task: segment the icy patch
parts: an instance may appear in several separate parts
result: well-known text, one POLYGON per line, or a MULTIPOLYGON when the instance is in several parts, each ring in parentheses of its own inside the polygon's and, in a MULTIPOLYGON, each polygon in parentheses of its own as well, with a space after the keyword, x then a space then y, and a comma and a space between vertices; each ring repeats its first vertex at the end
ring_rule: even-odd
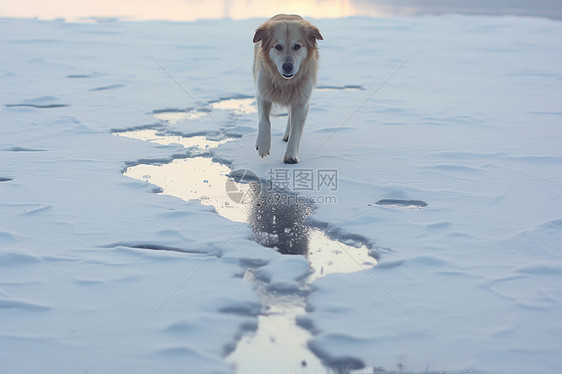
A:
MULTIPOLYGON (((275 248, 285 254, 302 254, 308 256, 314 270, 313 280, 331 273, 356 272, 362 264, 372 268, 376 262, 366 246, 362 245, 357 248, 329 238, 322 230, 305 225, 305 219, 312 211, 312 206, 294 199, 284 198, 287 194, 262 188, 261 183, 256 181, 241 181, 228 166, 215 162, 211 158, 198 156, 182 159, 176 159, 164 165, 140 164, 126 169, 123 175, 147 182, 159 187, 159 193, 176 197, 186 201, 197 200, 204 205, 213 206, 218 214, 234 222, 249 222, 258 242, 262 245, 275 248)), ((202 149, 213 148, 231 139, 218 141, 208 140, 205 136, 183 137, 158 134, 157 130, 144 129, 124 132, 115 132, 115 135, 164 144, 175 144, 202 149)))
POLYGON ((205 116, 208 112, 194 109, 189 111, 175 110, 171 110, 154 112, 153 115, 158 120, 170 123, 170 124, 174 124, 181 121, 188 120, 196 119, 205 116))
MULTIPOLYGON (((123 175, 157 185, 161 193, 177 197, 183 200, 198 200, 201 204, 214 207, 217 213, 233 222, 249 222, 258 243, 273 248, 284 254, 299 254, 305 257, 286 257, 255 269, 247 269, 244 279, 255 283, 262 306, 256 331, 243 336, 227 359, 236 367, 238 374, 262 372, 267 368, 268 373, 285 373, 291 370, 326 371, 322 363, 308 348, 308 342, 312 337, 309 331, 298 326, 296 318, 306 314, 306 296, 310 291, 311 284, 318 279, 333 273, 353 273, 373 267, 377 262, 366 246, 360 243, 345 243, 331 238, 322 229, 310 226, 304 221, 312 212, 312 204, 298 199, 291 199, 291 194, 266 189, 255 174, 247 171, 231 171, 228 166, 215 162, 209 157, 198 156, 182 159, 177 159, 165 164, 139 164, 126 169, 123 175)), ((154 130, 145 129, 126 132, 117 132, 116 135, 165 144, 180 144, 184 146, 205 149, 216 147, 225 141, 211 141, 203 137, 180 137, 161 134, 154 130)), ((233 306, 224 312, 239 313, 239 306, 233 306)))
POLYGON ((309 283, 326 275, 334 273, 353 273, 362 270, 369 269, 377 264, 377 260, 372 257, 368 248, 363 245, 358 248, 350 246, 335 240, 330 240, 325 233, 319 230, 312 230, 309 236, 310 243, 307 255, 313 267, 313 273, 309 276, 309 283))
POLYGON ((248 221, 259 243, 265 246, 274 248, 284 254, 300 254, 306 256, 313 270, 307 281, 309 283, 323 276, 333 273, 350 273, 360 271, 362 267, 369 268, 375 265, 376 261, 372 256, 367 246, 358 241, 348 243, 330 238, 325 231, 317 227, 312 227, 306 222, 306 218, 312 213, 312 204, 295 199, 293 195, 277 191, 271 191, 257 182, 249 182, 252 190, 248 195, 254 200, 245 205, 250 205, 248 221))
POLYGON ((210 102, 211 109, 226 110, 230 110, 234 112, 234 114, 250 114, 257 113, 257 108, 255 104, 255 99, 252 97, 240 97, 236 98, 227 98, 219 100, 214 102, 210 102))
POLYGON ((142 129, 140 130, 136 130, 120 132, 114 132, 114 135, 151 142, 164 145, 178 144, 186 148, 190 148, 194 147, 203 150, 210 148, 214 148, 233 139, 229 138, 221 140, 211 140, 204 136, 193 136, 189 137, 161 134, 158 130, 148 129, 142 129))
MULTIPOLYGON (((252 270, 247 270, 244 276, 244 280, 256 283, 256 289, 264 310, 258 317, 258 327, 254 333, 242 336, 235 349, 227 358, 228 362, 232 363, 236 370, 236 374, 249 374, 265 372, 273 374, 284 374, 290 372, 300 372, 321 373, 326 371, 321 362, 307 347, 307 343, 310 338, 309 332, 297 326, 296 321, 298 317, 306 314, 306 303, 303 297, 289 293, 274 294, 268 291, 265 283, 256 278, 256 273, 252 270)), ((259 269, 262 274, 268 271, 259 269)))
POLYGON ((236 207, 225 192, 225 183, 230 170, 227 166, 214 162, 209 157, 195 157, 184 159, 177 159, 167 164, 161 165, 153 165, 141 164, 127 169, 123 175, 148 182, 161 188, 161 194, 170 195, 187 201, 192 200, 198 200, 201 204, 214 207, 219 214, 235 222, 246 222, 246 210, 240 207, 236 207))
MULTIPOLYGON (((339 361, 335 364, 323 358, 324 365, 317 353, 313 354, 309 349, 309 342, 312 337, 310 330, 296 322, 306 314, 306 297, 314 281, 331 273, 351 273, 374 266, 376 262, 370 255, 366 247, 354 248, 328 238, 324 232, 318 229, 311 229, 308 235, 309 240, 306 258, 298 256, 283 257, 255 270, 250 269, 245 272, 244 279, 255 283, 258 295, 263 305, 263 312, 258 318, 258 326, 255 332, 242 337, 232 354, 227 359, 235 365, 237 374, 248 374, 263 372, 283 374, 290 372, 319 373, 328 372, 324 364, 331 368, 343 370, 345 362, 339 361), (298 281, 305 276, 305 282, 298 281)), ((357 368, 357 365, 348 366, 344 368, 357 368)))
POLYGON ((259 244, 277 249, 281 253, 306 255, 314 271, 310 278, 311 282, 330 273, 350 273, 374 266, 376 262, 365 245, 355 247, 329 238, 325 232, 317 228, 311 228, 305 222, 306 217, 312 212, 310 204, 288 203, 291 199, 278 198, 280 192, 272 192, 262 187, 258 181, 247 184, 233 182, 230 167, 215 162, 209 157, 194 157, 184 159, 176 159, 167 164, 159 165, 141 164, 127 168, 123 175, 156 185, 161 189, 159 193, 176 197, 186 201, 198 200, 201 204, 214 207, 217 213, 233 222, 249 222, 259 244), (228 193, 226 189, 233 185, 239 185, 238 191, 242 196, 238 202, 232 200, 232 192, 228 193))
POLYGON ((226 98, 209 102, 207 105, 192 109, 186 110, 177 109, 157 110, 153 112, 153 116, 158 120, 173 124, 186 120, 191 120, 203 117, 214 110, 227 110, 236 115, 244 115, 257 113, 257 108, 253 97, 242 96, 238 97, 226 98))
MULTIPOLYGON (((245 222, 244 212, 239 209, 233 209, 231 199, 225 194, 225 182, 230 171, 227 166, 214 162, 209 157, 193 157, 184 159, 177 159, 163 165, 140 164, 126 169, 124 175, 129 177, 148 182, 159 187, 157 193, 174 196, 186 201, 193 200, 199 200, 201 204, 215 207, 218 213, 235 222, 245 222)), ((233 139, 211 140, 204 136, 196 136, 188 137, 159 134, 158 130, 146 129, 121 132, 113 132, 117 136, 126 137, 165 145, 178 144, 186 148, 195 148, 202 151, 214 148, 233 139)))

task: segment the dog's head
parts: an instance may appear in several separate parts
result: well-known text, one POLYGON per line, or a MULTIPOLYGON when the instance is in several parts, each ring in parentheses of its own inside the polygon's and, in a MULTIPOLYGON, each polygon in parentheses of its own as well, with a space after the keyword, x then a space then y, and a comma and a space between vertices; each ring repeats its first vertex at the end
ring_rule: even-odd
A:
POLYGON ((284 79, 292 79, 298 72, 303 61, 305 61, 312 51, 317 48, 317 40, 324 40, 317 27, 297 16, 276 16, 259 27, 256 32, 253 39, 254 44, 261 40, 263 51, 276 66, 278 71, 284 79))

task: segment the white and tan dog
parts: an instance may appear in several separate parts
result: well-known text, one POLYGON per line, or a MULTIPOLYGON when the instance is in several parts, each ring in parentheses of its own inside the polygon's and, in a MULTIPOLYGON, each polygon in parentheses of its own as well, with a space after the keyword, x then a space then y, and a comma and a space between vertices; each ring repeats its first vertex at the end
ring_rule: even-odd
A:
POLYGON ((255 44, 254 61, 254 77, 256 84, 259 121, 256 148, 261 157, 269 156, 271 143, 271 132, 270 111, 274 103, 288 108, 288 120, 286 130, 283 139, 288 142, 283 162, 288 163, 297 163, 299 146, 305 121, 309 110, 309 102, 312 90, 316 83, 318 64, 318 57, 317 40, 324 40, 318 28, 296 15, 285 15, 281 14, 273 17, 258 28, 252 40, 255 44))

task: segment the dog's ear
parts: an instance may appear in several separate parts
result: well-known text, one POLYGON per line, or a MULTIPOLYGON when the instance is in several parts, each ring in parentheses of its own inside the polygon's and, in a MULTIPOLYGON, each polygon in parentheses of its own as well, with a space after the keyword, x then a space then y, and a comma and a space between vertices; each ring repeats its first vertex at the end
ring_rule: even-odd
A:
POLYGON ((311 24, 308 31, 310 36, 317 40, 323 40, 323 38, 318 29, 318 28, 312 25, 311 24))
POLYGON ((260 41, 262 42, 262 46, 265 50, 266 47, 269 43, 270 36, 270 32, 269 28, 265 25, 262 25, 257 29, 253 38, 253 43, 258 43, 256 42, 260 41))
POLYGON ((316 47, 317 43, 315 42, 318 40, 323 40, 323 38, 320 32, 317 27, 311 24, 307 27, 306 32, 306 39, 308 44, 312 47, 316 47))

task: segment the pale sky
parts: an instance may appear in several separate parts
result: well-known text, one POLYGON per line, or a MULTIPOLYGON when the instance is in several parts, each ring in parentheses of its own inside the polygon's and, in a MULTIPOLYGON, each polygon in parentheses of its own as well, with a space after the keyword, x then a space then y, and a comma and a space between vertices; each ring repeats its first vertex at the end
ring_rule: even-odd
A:
POLYGON ((528 15, 562 19, 562 0, 537 0, 533 1, 521 0, 264 0, 89 0, 0 0, 0 18, 5 17, 51 19, 63 18, 69 21, 81 21, 93 18, 117 18, 125 20, 158 20, 191 21, 199 19, 216 19, 229 18, 233 19, 266 18, 279 13, 294 13, 313 18, 335 18, 360 15, 365 16, 408 15, 451 13, 509 15, 528 15))

